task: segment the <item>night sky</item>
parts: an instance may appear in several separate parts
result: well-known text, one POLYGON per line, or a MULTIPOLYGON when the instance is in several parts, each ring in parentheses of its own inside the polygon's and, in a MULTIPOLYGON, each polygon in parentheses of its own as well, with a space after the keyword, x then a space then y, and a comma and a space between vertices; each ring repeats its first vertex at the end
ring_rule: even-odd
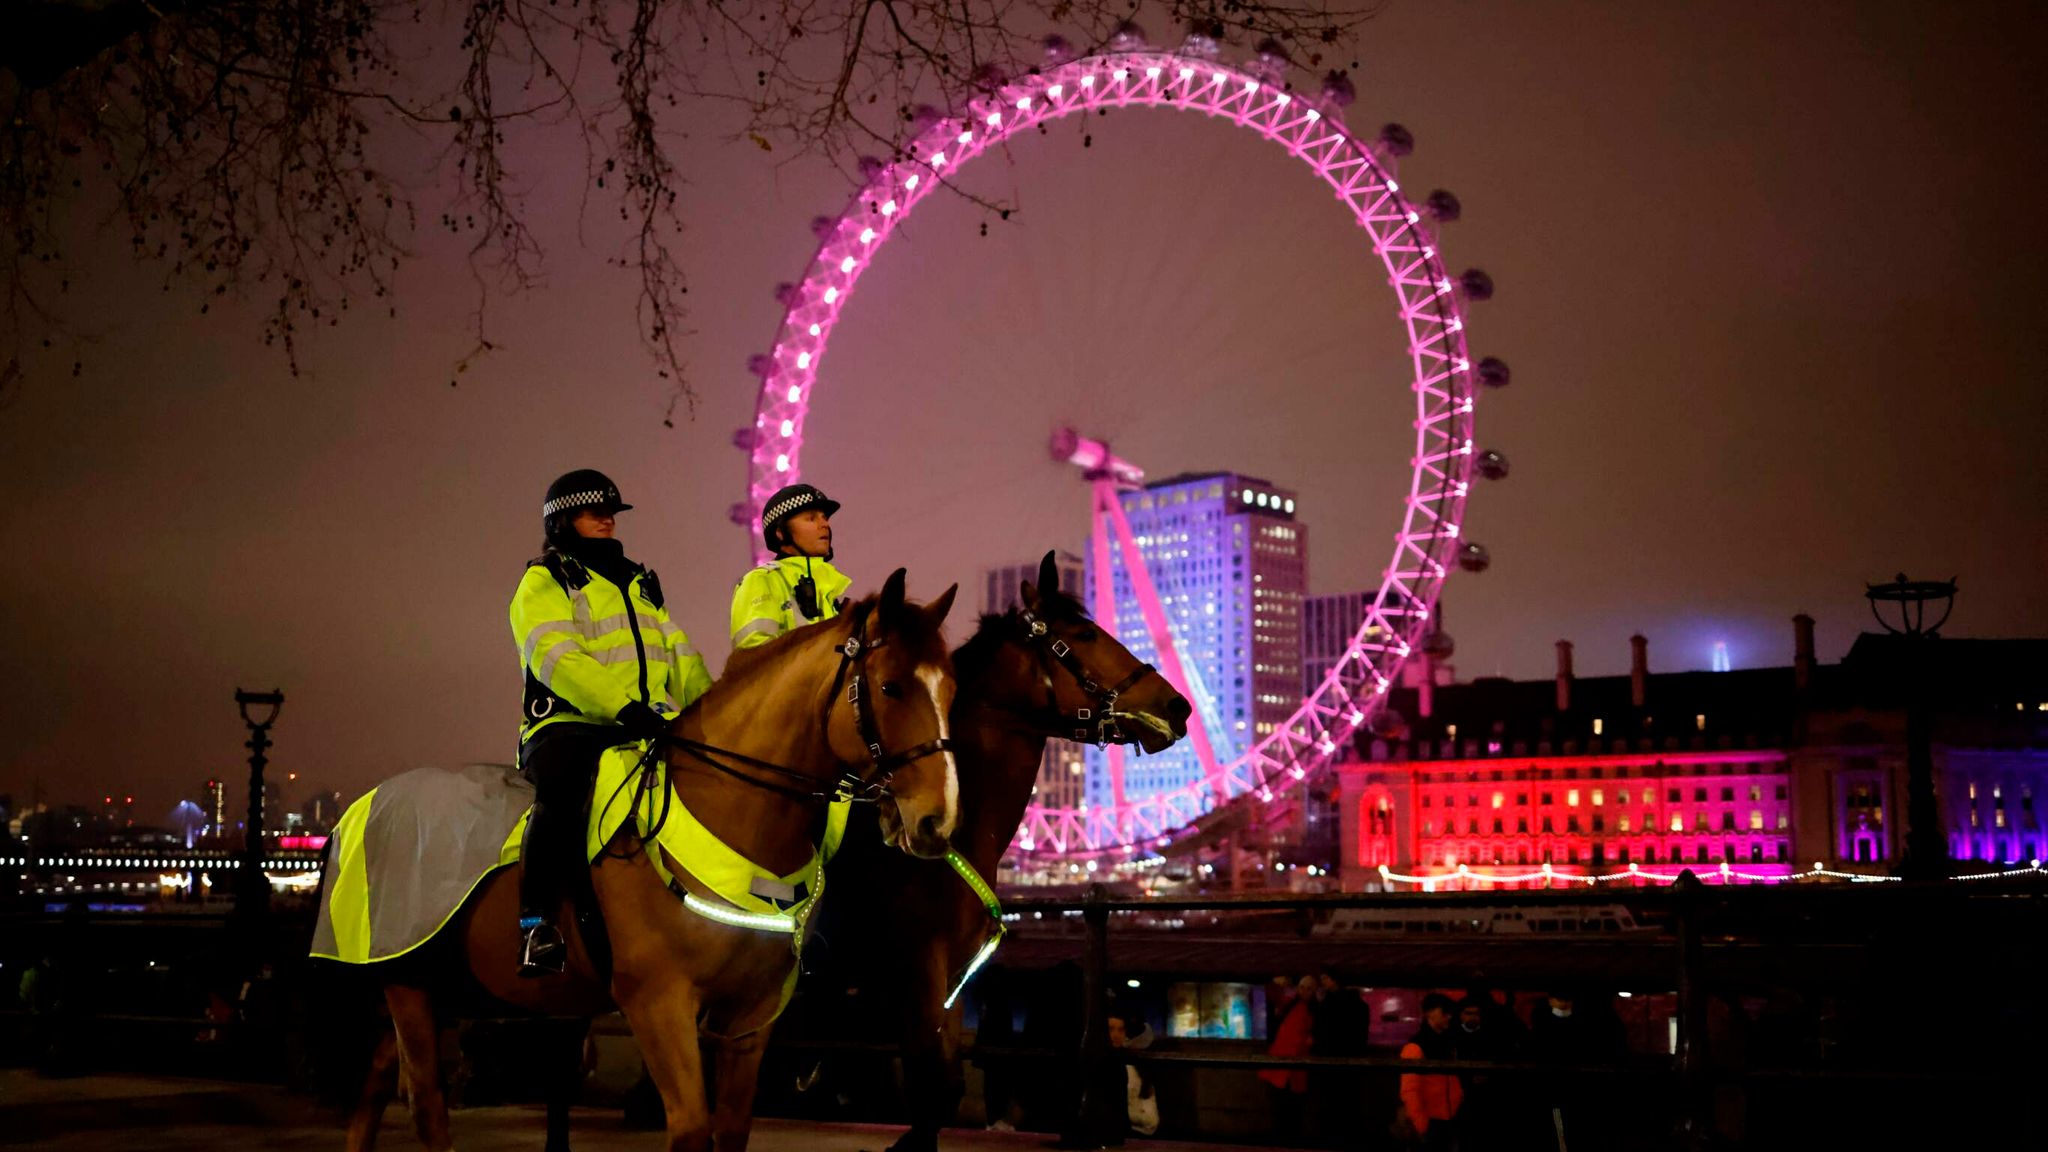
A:
MULTIPOLYGON (((1558 637, 1576 640, 1582 675, 1625 670, 1630 632, 1647 633, 1653 670, 1704 668, 1718 639, 1740 667, 1789 662, 1792 613, 1816 616, 1822 659, 1836 660, 1868 620, 1861 582, 1907 573, 1960 581, 1953 636, 2048 635, 2044 264, 2044 108, 2034 79, 2048 36, 2041 5, 1394 3, 1365 34, 1349 123, 1364 137, 1395 119, 1419 140, 1399 175, 1409 192, 1451 188, 1466 209, 1443 239, 1452 268, 1487 268, 1500 294, 1471 313, 1472 351, 1511 363, 1514 386, 1481 398, 1478 442, 1509 454, 1513 476, 1474 491, 1467 534, 1493 550, 1493 570, 1452 580, 1445 601, 1461 675, 1547 676, 1558 637)), ((513 757, 520 685, 505 604, 538 539, 541 492, 562 470, 605 468, 638 507, 620 522, 630 553, 660 570, 676 617, 720 667, 729 593, 748 556, 724 510, 743 494, 745 459, 728 444, 755 402, 744 360, 774 337, 774 284, 799 277, 811 251, 810 217, 837 212, 849 186, 824 162, 727 142, 730 126, 696 107, 680 115, 694 330, 685 347, 701 400, 694 420, 661 426, 666 393, 634 338, 631 279, 604 264, 615 242, 601 200, 578 226, 581 156, 567 136, 518 138, 513 164, 550 258, 545 285, 493 305, 487 321, 503 349, 447 384, 471 340, 475 289, 453 238, 421 235, 394 320, 360 315, 310 341, 300 379, 256 336, 256 306, 209 314, 111 238, 77 275, 86 372, 32 377, 0 412, 1 524, 15 545, 0 582, 9 671, 0 694, 0 789, 23 799, 38 778, 53 802, 128 791, 152 820, 212 774, 243 775, 234 686, 285 689, 274 764, 300 773, 289 807, 318 787, 353 793, 406 767, 513 757)), ((1315 593, 1377 586, 1406 488, 1412 405, 1392 297, 1364 237, 1306 168, 1249 133, 1181 113, 1131 112, 1068 122, 966 170, 966 185, 1020 206, 1004 224, 962 202, 928 201, 865 277, 825 358, 804 475, 842 501, 839 559, 863 589, 904 564, 916 596, 967 581, 953 634, 965 634, 977 568, 1082 544, 1086 488, 1043 450, 1053 424, 1073 421, 1153 473, 1235 468, 1300 490, 1315 593)))

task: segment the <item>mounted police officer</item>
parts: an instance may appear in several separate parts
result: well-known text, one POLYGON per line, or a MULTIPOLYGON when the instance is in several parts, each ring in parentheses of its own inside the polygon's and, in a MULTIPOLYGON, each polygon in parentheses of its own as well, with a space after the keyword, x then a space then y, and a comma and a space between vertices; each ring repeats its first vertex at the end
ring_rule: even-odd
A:
POLYGON ((528 565, 510 606, 510 624, 526 681, 519 768, 537 789, 522 846, 521 975, 535 976, 562 971, 566 948, 554 920, 569 890, 567 881, 583 863, 585 803, 600 755, 610 747, 663 737, 673 717, 704 693, 711 681, 704 662, 681 628, 671 622, 656 574, 627 558, 614 534, 616 513, 630 509, 606 475, 587 469, 564 474, 548 488, 543 506, 545 550, 528 565))
POLYGON ((841 506, 812 485, 798 484, 779 489, 764 506, 762 517, 763 541, 777 558, 749 571, 737 584, 731 611, 731 636, 734 650, 753 648, 793 629, 838 615, 852 581, 832 565, 834 536, 829 521, 841 506))

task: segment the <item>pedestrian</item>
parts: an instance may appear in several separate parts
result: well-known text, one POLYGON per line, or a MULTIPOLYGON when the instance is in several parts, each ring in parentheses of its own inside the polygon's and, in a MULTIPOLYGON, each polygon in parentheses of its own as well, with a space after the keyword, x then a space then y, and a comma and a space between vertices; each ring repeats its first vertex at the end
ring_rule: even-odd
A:
POLYGON ((1591 1001, 1568 990, 1551 992, 1547 1000, 1547 1011, 1538 1012, 1531 1029, 1530 1045, 1534 1058, 1554 1068, 1540 1078, 1541 1100, 1556 1140, 1574 1152, 1601 1152, 1613 1146, 1611 1110, 1600 1107, 1600 1089, 1614 1087, 1610 1077, 1589 1078, 1582 1070, 1591 1067, 1612 1067, 1626 1056, 1626 1046, 1618 1020, 1609 1012, 1602 1015, 1591 1001))
MULTIPOLYGON (((1403 1072, 1400 1077, 1400 1095, 1403 1111, 1420 1147, 1428 1152, 1454 1152, 1458 1147, 1457 1123, 1463 1100, 1463 1087, 1457 1074, 1446 1072, 1403 1072)), ((1422 999, 1422 1025, 1400 1051, 1401 1060, 1447 1061, 1458 1059, 1456 1041, 1451 1032, 1454 1007, 1449 997, 1432 991, 1422 999)))
MULTIPOLYGON (((1359 989, 1342 985, 1327 969, 1315 974, 1316 986, 1312 1006, 1314 1016, 1310 1053, 1317 1058, 1363 1057, 1369 1050, 1370 1011, 1359 989)), ((1346 1140, 1356 1124, 1357 1105, 1352 1091, 1359 1081, 1356 1069, 1320 1068, 1309 1070, 1310 1131, 1319 1145, 1334 1146, 1346 1140)))
MULTIPOLYGON (((1464 1096, 1458 1115, 1460 1152, 1486 1152, 1519 1147, 1515 1134, 1518 1092, 1515 1077, 1485 1070, 1475 1070, 1459 1074, 1464 1096)), ((1519 1059, 1522 1047, 1519 1023, 1484 990, 1473 989, 1457 1004, 1457 1027, 1453 1035, 1457 1059, 1498 1063, 1519 1059)))
MULTIPOLYGON (((1119 1060, 1125 1087, 1125 1126, 1129 1132, 1142 1136, 1151 1136, 1157 1132, 1160 1122, 1159 1107, 1154 1087, 1137 1066, 1119 1060)), ((1108 1038, 1110 1046, 1120 1054, 1125 1051, 1140 1051, 1149 1046, 1154 1036, 1149 1028, 1128 1011, 1116 1011, 1109 1017, 1108 1038), (1135 1034, 1130 1029, 1134 1020, 1136 1024, 1135 1034)))
MULTIPOLYGON (((1314 1024, 1313 997, 1317 986, 1314 976, 1303 976, 1288 992, 1278 1013, 1278 1021, 1267 1054, 1272 1057, 1298 1059, 1312 1055, 1314 1024)), ((1309 1076, 1305 1069, 1267 1068, 1257 1075, 1266 1084, 1276 1132, 1284 1139, 1297 1139, 1305 1134, 1309 1076)))

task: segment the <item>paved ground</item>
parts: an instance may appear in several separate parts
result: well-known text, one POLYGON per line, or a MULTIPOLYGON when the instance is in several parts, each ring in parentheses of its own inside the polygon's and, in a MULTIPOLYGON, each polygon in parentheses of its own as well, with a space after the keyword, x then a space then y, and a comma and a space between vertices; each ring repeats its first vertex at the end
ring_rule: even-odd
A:
MULTIPOLYGON (((276 1088, 194 1080, 109 1076, 50 1081, 20 1070, 0 1070, 0 1146, 32 1146, 43 1152, 117 1152, 131 1149, 158 1152, 254 1152, 258 1150, 340 1149, 340 1134, 333 1118, 318 1112, 308 1101, 276 1088)), ((860 1152, 883 1149, 901 1129, 861 1125, 818 1125, 763 1119, 756 1126, 750 1148, 759 1152, 860 1152)), ((453 1118, 454 1133, 462 1152, 537 1152, 542 1142, 543 1114, 537 1106, 461 1110, 453 1118)), ((652 1152, 663 1144, 659 1133, 624 1130, 615 1110, 577 1109, 573 1138, 578 1152, 652 1152)), ((945 1152, 1034 1152, 1053 1143, 1045 1134, 949 1130, 940 1141, 945 1152)), ((395 1105, 387 1113, 379 1152, 419 1152, 404 1105, 395 1105)), ((1134 1152, 1215 1152, 1219 1146, 1170 1142, 1134 1141, 1128 1147, 1134 1152)))

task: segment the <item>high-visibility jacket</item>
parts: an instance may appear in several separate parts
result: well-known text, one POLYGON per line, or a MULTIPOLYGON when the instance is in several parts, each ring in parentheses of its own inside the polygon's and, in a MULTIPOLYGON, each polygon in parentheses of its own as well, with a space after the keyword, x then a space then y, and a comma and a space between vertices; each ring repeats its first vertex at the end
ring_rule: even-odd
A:
POLYGON ((731 638, 735 650, 755 647, 795 628, 838 615, 838 605, 852 581, 824 559, 786 555, 752 569, 737 584, 731 608, 731 638), (808 574, 816 585, 818 616, 806 616, 795 600, 794 587, 808 574))
POLYGON ((544 726, 565 721, 610 724, 628 703, 642 701, 659 713, 672 716, 696 700, 712 684, 705 663, 682 629, 669 620, 654 573, 638 570, 623 590, 609 579, 567 558, 551 555, 528 566, 510 605, 510 625, 526 681, 522 741, 544 726))

